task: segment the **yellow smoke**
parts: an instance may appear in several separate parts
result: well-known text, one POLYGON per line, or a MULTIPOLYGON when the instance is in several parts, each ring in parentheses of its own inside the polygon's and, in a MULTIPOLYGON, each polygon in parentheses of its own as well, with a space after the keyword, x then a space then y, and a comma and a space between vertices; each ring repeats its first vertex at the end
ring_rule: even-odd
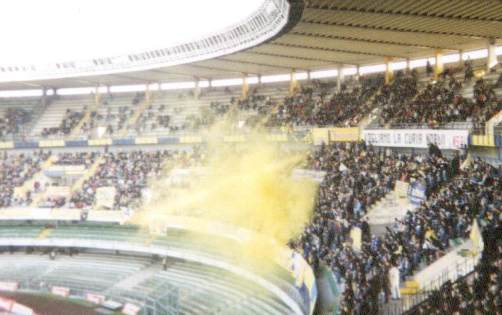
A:
POLYGON ((256 237, 243 244, 243 256, 253 256, 262 260, 273 259, 278 250, 277 246, 283 246, 300 234, 310 219, 314 204, 317 187, 314 182, 306 179, 295 179, 291 177, 292 170, 302 162, 306 156, 305 152, 285 152, 275 143, 266 141, 263 133, 254 132, 244 144, 229 144, 221 141, 224 132, 219 128, 210 133, 207 156, 207 164, 203 178, 192 183, 187 189, 167 189, 164 178, 150 186, 154 196, 152 202, 146 204, 135 221, 144 226, 158 225, 173 216, 191 217, 208 222, 217 222, 236 227, 247 229, 257 233, 256 237), (273 239, 276 245, 270 245, 273 239))

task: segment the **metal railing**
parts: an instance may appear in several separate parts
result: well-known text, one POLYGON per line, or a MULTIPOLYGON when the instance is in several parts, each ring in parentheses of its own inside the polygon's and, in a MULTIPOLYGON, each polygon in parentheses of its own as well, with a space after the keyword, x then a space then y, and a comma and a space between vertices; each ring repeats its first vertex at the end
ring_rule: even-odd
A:
POLYGON ((392 315, 399 315, 404 314, 417 305, 427 300, 435 290, 441 289, 439 288, 448 281, 454 282, 474 272, 476 266, 480 259, 480 255, 470 257, 466 257, 461 261, 447 267, 443 271, 440 275, 426 284, 415 294, 403 296, 400 300, 390 303, 381 305, 381 314, 392 315))
POLYGON ((475 126, 474 122, 462 121, 457 122, 451 122, 437 126, 432 127, 428 124, 412 123, 402 123, 390 124, 387 126, 383 126, 377 122, 371 124, 372 129, 451 129, 455 130, 459 129, 464 130, 472 130, 475 126))
MULTIPOLYGON (((107 298, 124 304, 129 302, 135 304, 141 308, 140 314, 145 315, 157 315, 163 314, 176 315, 180 314, 180 309, 173 303, 161 303, 158 299, 154 299, 148 295, 141 292, 133 291, 115 290, 108 294, 94 290, 94 288, 84 286, 76 287, 74 283, 65 282, 64 280, 60 281, 49 281, 45 279, 41 280, 28 280, 18 281, 19 287, 18 291, 23 292, 37 294, 51 294, 51 288, 54 286, 69 288, 70 292, 69 298, 86 301, 86 294, 96 294, 103 295, 107 298)), ((174 292, 176 288, 171 288, 164 293, 164 297, 174 292)), ((164 301, 171 301, 171 299, 167 299, 164 301)))

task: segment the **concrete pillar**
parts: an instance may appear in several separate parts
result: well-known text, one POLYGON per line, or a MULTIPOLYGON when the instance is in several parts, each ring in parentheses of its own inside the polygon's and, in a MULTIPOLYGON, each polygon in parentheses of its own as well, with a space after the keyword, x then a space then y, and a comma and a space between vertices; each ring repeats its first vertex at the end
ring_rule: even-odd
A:
POLYGON ((296 79, 295 73, 295 69, 292 69, 290 74, 290 78, 289 91, 290 95, 294 95, 298 89, 298 82, 296 79))
POLYGON ((195 99, 198 99, 201 93, 201 89, 199 85, 200 78, 198 77, 194 77, 195 87, 194 85, 193 94, 195 99))
POLYGON ((442 52, 442 51, 438 49, 436 50, 435 51, 435 62, 434 73, 434 77, 436 80, 440 77, 439 76, 443 71, 442 52))
POLYGON ((247 74, 243 74, 242 94, 241 96, 243 100, 244 99, 248 98, 249 94, 249 85, 247 77, 247 74))
POLYGON ((41 103, 42 107, 45 107, 47 103, 47 89, 45 86, 42 91, 41 103))
POLYGON ((151 99, 151 93, 150 88, 148 83, 146 84, 145 93, 145 99, 148 103, 151 99))
POLYGON ((486 72, 489 73, 498 63, 496 52, 495 40, 494 38, 490 38, 488 41, 488 52, 487 67, 486 72))
POLYGON ((464 51, 463 50, 459 50, 459 54, 458 67, 461 69, 463 69, 464 65, 464 61, 462 56, 463 56, 464 51))
POLYGON ((343 72, 342 67, 340 64, 337 68, 337 91, 340 92, 341 90, 341 86, 343 79, 343 72))
POLYGON ((100 91, 99 86, 96 86, 94 96, 94 104, 96 109, 99 105, 101 100, 101 95, 100 91))
POLYGON ((392 81, 393 75, 393 71, 391 63, 393 59, 392 57, 384 57, 385 65, 386 65, 385 76, 385 83, 388 84, 392 81))

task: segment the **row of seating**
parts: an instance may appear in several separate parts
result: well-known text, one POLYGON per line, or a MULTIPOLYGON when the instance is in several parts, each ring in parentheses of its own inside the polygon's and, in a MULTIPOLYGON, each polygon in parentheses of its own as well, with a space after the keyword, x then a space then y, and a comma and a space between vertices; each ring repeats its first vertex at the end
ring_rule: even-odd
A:
MULTIPOLYGON (((83 122, 70 125, 75 129, 71 136, 85 137, 154 135, 190 132, 211 124, 219 114, 224 114, 231 104, 237 105, 242 97, 242 88, 233 87, 205 89, 199 90, 152 92, 148 100, 143 93, 117 93, 101 95, 98 105, 94 95, 68 96, 53 97, 41 116, 34 117, 34 127, 24 136, 35 137, 44 134, 49 137, 62 137, 60 133, 48 133, 43 131, 60 128, 67 112, 79 113, 78 119, 83 122), (216 112, 211 110, 217 108, 216 112)), ((251 86, 250 97, 259 96, 267 100, 265 116, 271 115, 270 124, 321 125, 325 124, 348 125, 357 125, 375 109, 382 108, 386 111, 380 123, 395 122, 416 124, 420 125, 425 116, 405 116, 397 110, 400 104, 406 108, 411 104, 427 113, 427 120, 444 125, 455 122, 456 117, 463 118, 462 114, 449 116, 439 115, 439 107, 430 106, 428 102, 443 102, 452 108, 452 112, 461 105, 448 105, 453 102, 450 98, 438 100, 427 90, 434 91, 443 81, 454 80, 459 83, 463 80, 461 73, 456 73, 435 82, 429 77, 407 74, 416 78, 412 85, 403 78, 403 73, 398 72, 393 84, 382 86, 382 78, 378 76, 363 76, 358 80, 347 80, 342 86, 342 92, 336 91, 336 84, 332 81, 314 81, 304 84, 293 99, 286 97, 291 94, 288 84, 251 86), (407 99, 402 99, 405 93, 411 94, 407 99), (312 94, 312 98, 307 98, 307 91, 312 94), (281 104, 287 104, 286 108, 281 109, 281 104), (338 118, 329 117, 330 113, 338 118), (376 93, 377 98, 371 98, 376 93)), ((475 80, 459 84, 460 88, 449 91, 467 102, 477 98, 475 80)), ((0 103, 2 110, 12 107, 35 108, 40 101, 39 99, 22 99, 15 102, 3 98, 0 103)), ((502 87, 499 73, 490 73, 485 76, 485 84, 493 87, 497 97, 502 87)), ((485 121, 487 117, 476 117, 476 115, 494 115, 497 106, 496 102, 492 110, 476 110, 469 118, 474 121, 485 121)), ((248 105, 249 100, 236 107, 253 116, 257 116, 256 108, 248 105)))
MULTIPOLYGON (((0 281, 19 281, 22 286, 39 287, 43 289, 53 286, 69 287, 79 294, 86 292, 102 294, 122 302, 128 302, 138 305, 147 305, 147 300, 155 300, 159 307, 174 308, 184 314, 218 313, 227 314, 291 314, 292 310, 275 296, 250 281, 220 269, 199 264, 176 260, 168 260, 164 270, 158 260, 148 257, 126 256, 119 254, 96 252, 85 252, 69 256, 58 255, 54 261, 47 256, 35 252, 29 255, 14 253, 0 253, 0 281), (143 279, 130 288, 124 288, 117 284, 129 278, 137 277, 145 272, 143 279), (16 268, 5 268, 11 264, 16 268)), ((54 228, 44 235, 50 239, 83 239, 120 241, 145 245, 150 237, 135 226, 111 226, 73 225, 54 228)), ((44 227, 25 225, 15 226, 11 225, 1 229, 0 238, 9 237, 36 237, 42 233, 44 227)), ((195 241, 180 237, 176 245, 167 238, 161 237, 163 246, 174 248, 195 241)))

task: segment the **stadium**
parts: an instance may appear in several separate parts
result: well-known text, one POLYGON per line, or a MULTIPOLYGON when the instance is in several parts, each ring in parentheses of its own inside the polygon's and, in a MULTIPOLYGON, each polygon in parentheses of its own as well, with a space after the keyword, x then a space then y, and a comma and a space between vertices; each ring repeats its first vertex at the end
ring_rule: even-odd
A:
POLYGON ((3 44, 0 53, 0 314, 27 315, 119 314, 134 315, 373 315, 502 315, 502 5, 501 1, 395 0, 185 0, 181 1, 135 0, 40 1, 20 0, 0 3, 3 44))

